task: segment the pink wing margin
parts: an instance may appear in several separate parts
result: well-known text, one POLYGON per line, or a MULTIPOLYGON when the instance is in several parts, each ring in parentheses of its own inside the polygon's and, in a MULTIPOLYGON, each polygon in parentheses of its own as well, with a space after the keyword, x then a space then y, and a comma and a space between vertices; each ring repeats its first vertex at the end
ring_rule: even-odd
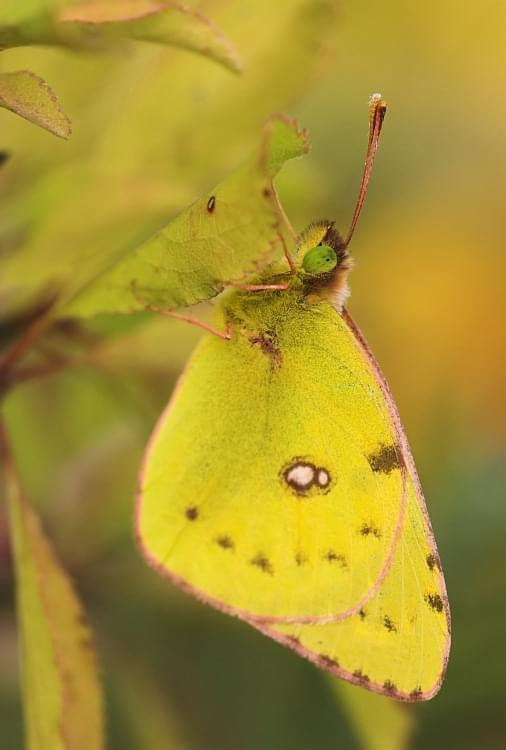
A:
MULTIPOLYGON (((317 666, 340 678, 380 694, 406 702, 417 702, 431 699, 440 689, 446 672, 451 642, 451 618, 445 581, 439 567, 438 575, 443 604, 448 630, 440 676, 435 684, 429 691, 413 694, 390 690, 383 685, 370 681, 365 686, 360 677, 338 666, 323 662, 320 657, 292 639, 272 630, 267 623, 250 618, 249 623, 265 635, 294 651, 317 666)), ((438 561, 439 555, 421 487, 410 448, 393 398, 384 376, 362 333, 348 311, 344 308, 342 316, 356 340, 385 398, 399 441, 406 467, 414 484, 419 507, 422 513, 426 533, 430 548, 438 561)), ((375 593, 388 572, 400 534, 400 529, 394 538, 391 551, 386 560, 378 582, 373 587, 375 593)))

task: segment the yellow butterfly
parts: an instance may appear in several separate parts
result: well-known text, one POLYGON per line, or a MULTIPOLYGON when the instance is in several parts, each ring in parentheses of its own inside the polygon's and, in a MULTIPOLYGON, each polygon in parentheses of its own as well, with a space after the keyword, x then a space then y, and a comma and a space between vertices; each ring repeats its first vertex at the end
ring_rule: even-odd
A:
POLYGON ((151 438, 142 467, 135 529, 142 549, 149 562, 183 588, 217 608, 237 616, 332 673, 367 688, 403 701, 430 699, 440 688, 449 652, 450 616, 440 563, 413 460, 389 389, 362 335, 343 306, 347 295, 346 277, 351 266, 348 245, 363 202, 385 110, 384 101, 377 95, 372 101, 368 153, 359 197, 348 237, 344 241, 328 220, 312 224, 298 239, 295 259, 286 255, 291 268, 272 268, 248 287, 228 293, 218 305, 217 315, 228 333, 206 337, 198 347, 151 438))

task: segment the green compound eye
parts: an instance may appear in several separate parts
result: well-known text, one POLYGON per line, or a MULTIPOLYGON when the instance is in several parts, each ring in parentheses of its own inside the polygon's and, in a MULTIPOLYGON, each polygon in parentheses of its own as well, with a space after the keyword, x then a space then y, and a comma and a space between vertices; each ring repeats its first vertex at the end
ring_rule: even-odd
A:
POLYGON ((303 269, 309 274, 316 275, 324 274, 335 268, 337 264, 337 257, 333 248, 324 244, 312 248, 304 256, 302 264, 303 269))

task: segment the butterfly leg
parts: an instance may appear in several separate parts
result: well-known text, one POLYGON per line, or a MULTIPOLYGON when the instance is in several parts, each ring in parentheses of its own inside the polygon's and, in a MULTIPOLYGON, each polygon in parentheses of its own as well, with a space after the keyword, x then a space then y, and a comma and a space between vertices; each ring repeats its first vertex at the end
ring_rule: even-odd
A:
POLYGON ((155 312, 164 316, 183 321, 214 335, 224 340, 230 340, 232 337, 232 326, 230 321, 227 322, 225 331, 222 331, 194 317, 176 313, 172 311, 154 307, 146 304, 146 309, 150 311, 155 312))
POLYGON ((189 316, 174 312, 171 310, 157 307, 143 302, 137 293, 135 283, 132 283, 132 292, 135 298, 140 302, 141 302, 145 310, 157 313, 163 316, 172 318, 183 321, 225 340, 230 340, 232 337, 232 327, 230 321, 228 321, 224 332, 219 330, 199 319, 189 316))
POLYGON ((290 268, 290 272, 294 275, 297 271, 296 263, 293 257, 289 251, 284 238, 281 232, 279 232, 279 237, 283 247, 283 251, 286 259, 290 268))

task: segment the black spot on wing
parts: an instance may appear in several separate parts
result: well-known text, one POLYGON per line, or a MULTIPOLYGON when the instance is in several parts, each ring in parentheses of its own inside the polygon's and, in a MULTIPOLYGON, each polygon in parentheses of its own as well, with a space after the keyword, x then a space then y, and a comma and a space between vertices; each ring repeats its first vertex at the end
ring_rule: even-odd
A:
POLYGON ((388 615, 385 615, 383 619, 383 623, 385 628, 390 632, 397 632, 397 628, 395 624, 388 615))
POLYGON ((441 596, 437 593, 426 593, 424 598, 428 605, 434 610, 438 612, 443 612, 443 602, 441 596))
POLYGON ((230 536, 226 535, 222 535, 216 539, 216 543, 221 547, 224 549, 234 549, 235 545, 233 541, 230 536))
POLYGON ((411 691, 410 696, 413 700, 419 700, 422 695, 422 690, 420 686, 411 691))
POLYGON ((257 567, 265 573, 272 575, 274 574, 273 568, 270 562, 266 556, 262 554, 259 554, 250 560, 251 564, 257 567))
POLYGON ((378 539, 381 537, 381 532, 379 528, 372 523, 368 522, 363 524, 360 529, 360 534, 363 536, 369 536, 371 535, 378 539))
POLYGON ((362 684, 365 684, 371 681, 368 675, 362 672, 362 670, 358 669, 353 672, 353 676, 362 684))
POLYGON ((396 684, 389 680, 386 680, 383 684, 383 688, 389 693, 397 693, 397 689, 396 684))
POLYGON ((400 469, 403 465, 403 459, 399 448, 394 445, 388 445, 382 444, 375 452, 368 455, 367 459, 372 470, 377 473, 382 473, 389 474, 395 469, 400 469))
POLYGON ((296 553, 295 557, 295 561, 296 565, 300 567, 301 566, 307 563, 307 559, 303 554, 299 552, 300 553, 296 553))
POLYGON ((323 654, 319 654, 320 661, 327 667, 337 667, 339 666, 339 662, 335 659, 330 657, 326 654, 322 653, 323 654))
POLYGON ((267 356, 271 359, 272 366, 280 366, 282 362, 282 353, 277 340, 277 336, 275 331, 267 331, 263 332, 260 332, 253 335, 248 339, 253 346, 256 346, 267 356))
POLYGON ((427 565, 430 570, 434 570, 434 567, 441 571, 441 565, 439 560, 435 554, 431 553, 427 555, 426 560, 427 565))
POLYGON ((190 506, 186 508, 185 513, 187 519, 191 521, 195 521, 198 517, 199 515, 199 511, 197 507, 195 506, 190 506))
POLYGON ((341 554, 336 553, 334 550, 329 550, 324 554, 324 559, 331 563, 337 563, 340 567, 344 569, 348 567, 347 565, 346 558, 341 554))
POLYGON ((366 617, 367 616, 366 613, 364 609, 360 609, 358 613, 361 620, 363 621, 366 617))

